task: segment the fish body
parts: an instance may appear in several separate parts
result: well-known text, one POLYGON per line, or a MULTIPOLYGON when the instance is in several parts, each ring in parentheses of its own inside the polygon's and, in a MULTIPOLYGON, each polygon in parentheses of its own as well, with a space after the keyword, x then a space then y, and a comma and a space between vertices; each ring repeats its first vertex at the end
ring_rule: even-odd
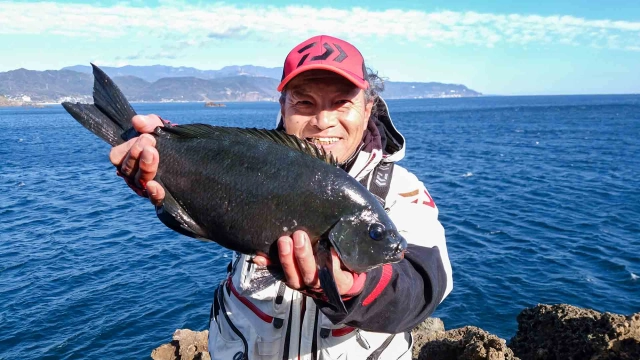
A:
MULTIPOLYGON (((321 149, 306 141, 276 130, 253 129, 213 126, 202 123, 155 128, 154 134, 160 161, 155 179, 164 187, 166 195, 161 211, 187 232, 200 239, 213 241, 226 248, 246 254, 266 253, 272 260, 277 260, 276 240, 280 237, 301 229, 307 232, 313 244, 325 242, 318 248, 320 279, 325 292, 335 292, 335 283, 331 284, 331 261, 327 244, 332 245, 346 267, 355 272, 363 272, 385 263, 401 261, 407 245, 382 206, 369 191, 335 164, 335 160, 321 149)), ((79 104, 63 103, 64 108, 81 124, 114 146, 138 135, 132 128, 131 119, 136 114, 124 96, 107 75, 94 65, 94 104, 79 104)), ((342 302, 333 294, 327 294, 335 302, 342 302)))

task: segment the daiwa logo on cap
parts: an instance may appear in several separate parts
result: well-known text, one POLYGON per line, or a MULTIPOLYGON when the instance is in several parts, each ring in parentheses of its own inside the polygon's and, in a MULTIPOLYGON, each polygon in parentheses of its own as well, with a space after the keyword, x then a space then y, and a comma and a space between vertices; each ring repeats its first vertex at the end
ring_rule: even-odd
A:
MULTIPOLYGON (((329 43, 325 42, 323 45, 325 52, 319 55, 317 55, 311 58, 311 61, 325 60, 335 52, 329 43)), ((337 44, 333 44, 338 51, 339 51, 339 55, 332 60, 339 63, 348 58, 348 54, 337 44)), ((298 51, 299 55, 310 49, 316 46, 317 42, 314 42, 305 46, 298 51)), ((309 53, 306 53, 300 60, 296 67, 296 68, 301 66, 309 56, 309 53)))
POLYGON ((325 35, 321 35, 308 39, 297 46, 290 52, 285 60, 283 71, 282 80, 278 87, 278 91, 282 91, 286 84, 297 75, 305 71, 314 69, 331 71, 344 77, 353 83, 358 87, 364 89, 368 88, 368 83, 366 80, 366 69, 364 64, 364 60, 361 54, 352 44, 340 39, 325 35))

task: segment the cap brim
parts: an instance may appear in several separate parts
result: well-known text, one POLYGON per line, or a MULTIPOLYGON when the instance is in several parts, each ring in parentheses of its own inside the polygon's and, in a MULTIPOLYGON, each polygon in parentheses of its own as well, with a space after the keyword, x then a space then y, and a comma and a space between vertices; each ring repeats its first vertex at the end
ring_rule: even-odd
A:
POLYGON ((359 88, 364 89, 368 88, 369 85, 367 81, 362 79, 358 76, 350 72, 345 70, 339 69, 330 65, 322 64, 310 64, 301 66, 292 72, 286 77, 280 83, 277 88, 277 91, 281 92, 282 90, 287 84, 290 81, 296 76, 303 72, 310 70, 325 70, 333 72, 338 74, 344 77, 350 81, 359 88))

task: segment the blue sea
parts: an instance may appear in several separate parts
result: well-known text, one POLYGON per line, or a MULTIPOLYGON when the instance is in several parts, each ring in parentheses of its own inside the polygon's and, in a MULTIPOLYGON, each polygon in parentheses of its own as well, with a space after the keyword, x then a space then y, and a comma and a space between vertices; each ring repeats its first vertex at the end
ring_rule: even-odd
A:
MULTIPOLYGON (((425 183, 440 210, 440 219, 446 230, 449 252, 454 272, 454 290, 435 313, 449 329, 473 324, 508 340, 517 332, 516 317, 524 308, 540 304, 565 303, 623 315, 640 311, 640 96, 608 96, 491 97, 458 99, 389 100, 394 123, 407 136, 407 156, 400 164, 410 169, 425 183)), ((169 341, 175 328, 205 329, 214 288, 224 275, 230 254, 216 244, 202 242, 173 233, 158 221, 150 203, 128 189, 108 161, 109 146, 73 120, 59 105, 42 109, 0 108, 0 337, 0 359, 148 358, 154 348, 169 341)), ((273 128, 278 108, 276 103, 228 103, 226 108, 206 108, 201 104, 133 104, 139 113, 155 113, 180 124, 199 122, 229 126, 273 128)))

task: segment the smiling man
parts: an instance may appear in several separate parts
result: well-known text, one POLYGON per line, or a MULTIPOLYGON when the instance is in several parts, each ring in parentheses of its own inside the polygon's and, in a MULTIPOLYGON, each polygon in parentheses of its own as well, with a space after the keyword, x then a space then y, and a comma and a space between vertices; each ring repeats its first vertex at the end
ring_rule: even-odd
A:
MULTIPOLYGON (((334 155, 342 168, 368 188, 385 207, 398 229, 410 245, 402 261, 357 274, 341 266, 339 258, 333 252, 334 278, 348 312, 337 312, 327 303, 320 287, 314 252, 307 234, 300 230, 278 239, 278 255, 285 274, 285 282, 267 283, 258 280, 267 275, 268 257, 235 254, 227 277, 216 289, 210 318, 209 349, 212 359, 411 359, 411 329, 428 317, 452 290, 452 276, 443 227, 438 220, 438 211, 429 193, 417 177, 395 163, 404 157, 405 140, 392 123, 387 106, 377 93, 382 87, 380 79, 367 71, 361 54, 352 44, 334 37, 323 35, 308 39, 292 49, 285 60, 283 75, 278 89, 281 93, 278 129, 314 143, 334 155)), ((154 179, 159 161, 153 137, 144 134, 112 149, 110 159, 131 187, 161 209, 165 191, 154 179), (141 184, 146 184, 145 191, 141 191, 141 184)), ((141 133, 151 132, 157 126, 167 125, 157 115, 134 117, 134 126, 141 133)))
POLYGON ((362 136, 367 125, 367 120, 370 116, 373 105, 373 101, 366 101, 364 91, 345 78, 333 72, 326 70, 310 70, 302 73, 289 82, 283 90, 281 98, 281 112, 283 119, 283 126, 288 133, 308 140, 323 148, 334 155, 340 163, 344 163, 357 149, 362 142, 362 136))

